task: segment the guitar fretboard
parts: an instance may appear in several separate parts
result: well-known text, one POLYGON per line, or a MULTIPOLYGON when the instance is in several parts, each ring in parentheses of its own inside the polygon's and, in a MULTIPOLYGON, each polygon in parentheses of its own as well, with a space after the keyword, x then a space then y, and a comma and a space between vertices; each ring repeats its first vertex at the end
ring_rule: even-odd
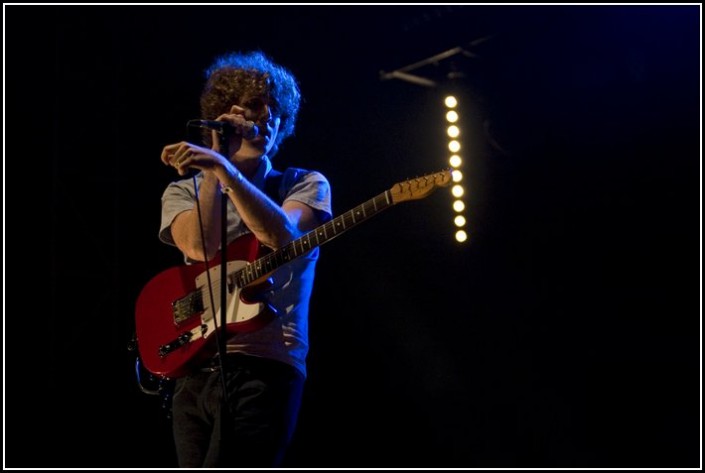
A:
POLYGON ((350 210, 309 232, 279 249, 255 260, 236 272, 235 276, 238 287, 243 287, 267 275, 281 266, 325 243, 394 204, 388 190, 377 196, 350 210))

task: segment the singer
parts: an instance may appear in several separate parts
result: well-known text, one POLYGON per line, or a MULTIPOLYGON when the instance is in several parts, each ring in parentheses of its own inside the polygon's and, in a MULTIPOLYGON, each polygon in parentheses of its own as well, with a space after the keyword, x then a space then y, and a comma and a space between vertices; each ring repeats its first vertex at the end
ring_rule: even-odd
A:
MULTIPOLYGON (((276 250, 332 218, 331 193, 328 181, 320 172, 295 168, 273 170, 272 159, 282 142, 293 133, 301 98, 297 81, 289 70, 275 63, 261 51, 221 55, 206 71, 207 80, 200 96, 201 118, 196 122, 203 130, 203 143, 179 142, 164 146, 161 157, 163 163, 174 168, 181 177, 168 185, 162 195, 160 240, 181 250, 186 265, 213 260, 221 248, 221 226, 227 225, 227 244, 235 246, 250 234, 262 245, 276 250), (227 222, 222 222, 221 205, 227 205, 227 222), (194 170, 194 177, 182 177, 194 170)), ((306 371, 308 311, 319 248, 314 248, 284 264, 271 274, 273 284, 258 297, 276 315, 256 330, 228 333, 225 354, 216 350, 204 363, 193 366, 187 375, 175 379, 172 403, 173 434, 179 466, 189 468, 269 468, 281 466, 297 421, 306 371)), ((219 298, 218 284, 213 296, 219 298)))

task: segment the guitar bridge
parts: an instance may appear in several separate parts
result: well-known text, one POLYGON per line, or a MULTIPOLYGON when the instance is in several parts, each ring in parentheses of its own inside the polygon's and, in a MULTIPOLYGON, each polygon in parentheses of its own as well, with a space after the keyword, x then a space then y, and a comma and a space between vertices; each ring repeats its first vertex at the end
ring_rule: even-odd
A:
POLYGON ((190 318, 194 315, 202 313, 205 310, 201 291, 193 291, 185 296, 172 302, 172 313, 174 325, 179 325, 190 318))

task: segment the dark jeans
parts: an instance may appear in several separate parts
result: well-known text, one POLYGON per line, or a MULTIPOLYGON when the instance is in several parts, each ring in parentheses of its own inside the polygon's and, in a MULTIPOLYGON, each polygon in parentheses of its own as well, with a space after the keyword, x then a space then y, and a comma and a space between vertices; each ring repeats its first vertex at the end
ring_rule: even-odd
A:
POLYGON ((275 467, 281 464, 288 444, 293 434, 301 401, 304 382, 304 377, 296 368, 280 362, 246 355, 231 354, 226 356, 226 383, 228 394, 228 415, 223 416, 222 384, 220 371, 202 371, 176 380, 173 402, 173 429, 179 467, 275 467))

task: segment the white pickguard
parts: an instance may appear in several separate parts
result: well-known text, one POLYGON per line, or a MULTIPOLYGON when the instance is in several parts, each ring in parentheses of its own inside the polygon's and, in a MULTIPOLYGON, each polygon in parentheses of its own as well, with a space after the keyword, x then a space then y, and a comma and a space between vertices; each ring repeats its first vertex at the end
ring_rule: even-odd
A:
MULTIPOLYGON (((208 271, 212 288, 212 299, 215 306, 215 322, 211 305, 211 292, 209 286, 208 274, 204 272, 196 276, 196 286, 202 293, 204 310, 201 316, 201 321, 206 330, 199 327, 192 330, 193 340, 203 337, 207 337, 214 333, 216 325, 220 326, 221 320, 220 302, 221 302, 220 266, 215 266, 208 271)), ((241 290, 233 281, 229 281, 226 301, 227 305, 226 319, 228 324, 244 322, 258 316, 264 309, 265 305, 261 303, 248 304, 241 300, 240 296, 241 290)), ((232 279, 232 275, 246 265, 246 261, 235 260, 227 263, 227 269, 228 279, 232 279)))

